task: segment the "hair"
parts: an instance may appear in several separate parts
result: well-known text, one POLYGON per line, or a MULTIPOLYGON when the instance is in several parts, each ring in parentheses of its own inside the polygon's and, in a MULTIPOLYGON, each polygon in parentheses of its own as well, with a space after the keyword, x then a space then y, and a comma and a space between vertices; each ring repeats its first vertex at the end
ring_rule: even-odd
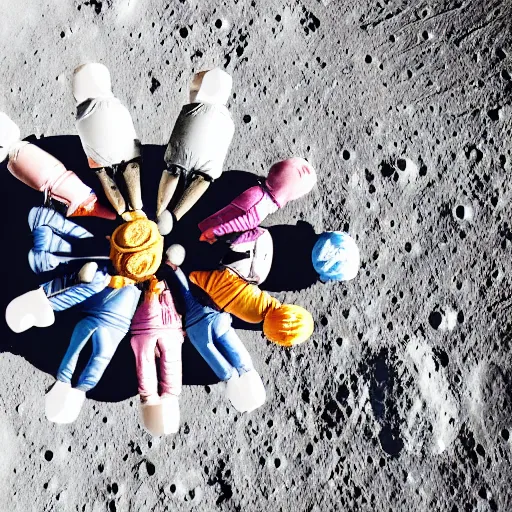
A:
POLYGON ((295 346, 304 342, 310 337, 314 329, 314 322, 310 313, 299 305, 293 305, 283 304, 276 308, 271 308, 265 316, 263 324, 263 331, 269 340, 279 345, 287 347, 295 346))
POLYGON ((163 245, 163 238, 158 231, 157 225, 152 221, 145 219, 138 219, 120 225, 113 233, 111 239, 111 245, 110 258, 116 270, 121 276, 130 278, 137 282, 144 281, 151 278, 158 269, 162 261, 163 245))

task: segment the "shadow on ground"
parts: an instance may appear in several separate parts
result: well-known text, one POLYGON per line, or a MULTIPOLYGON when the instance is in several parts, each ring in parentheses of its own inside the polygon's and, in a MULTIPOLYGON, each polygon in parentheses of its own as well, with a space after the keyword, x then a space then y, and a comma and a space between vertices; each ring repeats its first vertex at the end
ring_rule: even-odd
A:
MULTIPOLYGON (((0 188, 4 193, 7 214, 2 224, 4 247, 4 290, 0 298, 0 306, 3 312, 12 299, 51 279, 55 273, 36 276, 29 267, 27 255, 32 246, 32 237, 26 219, 31 208, 42 204, 43 196, 15 179, 8 171, 4 162, 0 176, 0 188)), ((187 257, 182 269, 186 272, 215 269, 228 247, 223 243, 211 245, 199 241, 198 223, 223 207, 242 192, 257 183, 257 176, 245 171, 232 170, 223 174, 166 238, 165 247, 173 243, 180 243, 187 249, 187 257)), ((301 221, 294 225, 278 225, 269 228, 274 242, 274 256, 272 269, 262 288, 272 292, 306 289, 318 280, 311 263, 311 251, 317 236, 310 224, 301 221)), ((12 333, 3 320, 0 330, 0 350, 20 355, 41 371, 55 375, 69 342, 74 326, 82 316, 77 307, 57 314, 54 326, 42 329, 33 328, 21 334, 12 333)), ((121 401, 138 393, 134 358, 127 335, 121 343, 100 382, 88 395, 92 399, 103 401, 121 401)), ((90 170, 78 136, 30 137, 26 139, 58 158, 68 169, 72 170, 88 185, 94 189, 103 204, 108 204, 98 180, 90 170)), ((158 185, 163 167, 165 146, 143 145, 142 181, 144 208, 150 218, 154 218, 158 185)), ((206 385, 220 381, 190 343, 183 344, 183 385, 206 385)), ((93 232, 98 239, 97 252, 108 256, 108 245, 104 244, 105 236, 109 235, 119 222, 93 218, 78 218, 73 220, 93 232)), ((79 376, 91 354, 91 347, 89 342, 81 354, 75 376, 79 376)), ((233 327, 249 330, 261 330, 261 324, 248 324, 233 317, 233 327)), ((79 261, 59 266, 58 273, 79 268, 79 261)), ((179 299, 176 306, 181 310, 179 299)))

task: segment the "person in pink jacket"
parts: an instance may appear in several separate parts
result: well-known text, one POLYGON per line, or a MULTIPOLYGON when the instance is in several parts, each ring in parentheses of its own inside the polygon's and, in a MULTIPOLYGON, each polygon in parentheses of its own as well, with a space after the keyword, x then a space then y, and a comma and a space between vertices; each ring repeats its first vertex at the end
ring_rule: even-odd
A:
POLYGON ((45 194, 45 205, 51 200, 54 204, 66 217, 81 216, 93 216, 102 217, 110 220, 115 219, 115 213, 98 202, 97 197, 93 190, 83 183, 77 175, 72 171, 67 170, 61 162, 40 148, 28 142, 20 140, 20 131, 17 125, 4 113, 0 111, 0 161, 8 159, 7 168, 13 176, 30 187, 45 194))
MULTIPOLYGON (((235 199, 227 206, 198 224, 201 234, 200 240, 214 243, 217 239, 238 233, 254 230, 270 214, 285 206, 289 202, 300 198, 309 193, 316 183, 317 179, 315 170, 305 159, 295 157, 275 163, 270 169, 268 176, 261 184, 249 188, 235 199)), ((258 238, 258 231, 253 231, 255 237, 258 238)))
POLYGON ((178 432, 179 426, 179 397, 182 387, 182 344, 184 340, 181 316, 177 313, 172 296, 164 281, 159 282, 156 278, 151 280, 143 301, 136 311, 131 324, 131 345, 135 356, 141 414, 145 428, 154 436, 178 432), (159 380, 158 378, 155 357, 159 358, 159 380))

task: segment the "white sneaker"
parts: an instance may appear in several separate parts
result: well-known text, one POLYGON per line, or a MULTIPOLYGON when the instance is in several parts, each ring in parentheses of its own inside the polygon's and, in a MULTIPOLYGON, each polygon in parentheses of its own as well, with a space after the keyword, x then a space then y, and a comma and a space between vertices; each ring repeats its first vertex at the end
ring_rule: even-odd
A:
POLYGON ((156 436, 166 435, 176 433, 179 428, 180 418, 179 405, 179 401, 178 397, 172 395, 168 395, 155 401, 149 402, 140 402, 141 417, 145 428, 151 435, 156 436))
POLYGON ((256 370, 251 370, 239 376, 236 372, 227 383, 226 388, 226 395, 234 407, 240 412, 250 412, 263 405, 266 399, 266 392, 260 376, 256 370))
POLYGON ((71 387, 71 384, 62 382, 57 380, 55 384, 50 391, 46 394, 45 401, 45 413, 48 420, 55 423, 64 424, 73 423, 77 418, 80 413, 82 407, 85 400, 85 392, 71 387))

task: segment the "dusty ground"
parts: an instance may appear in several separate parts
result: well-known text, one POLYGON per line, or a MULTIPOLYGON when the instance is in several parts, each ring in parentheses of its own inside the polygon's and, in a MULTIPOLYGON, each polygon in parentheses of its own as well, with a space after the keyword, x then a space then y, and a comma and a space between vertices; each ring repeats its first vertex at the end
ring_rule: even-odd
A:
MULTIPOLYGON (((300 276, 312 273, 306 258, 298 257, 303 230, 347 229, 358 240, 364 262, 359 277, 348 284, 307 283, 303 291, 282 285, 276 295, 311 309, 317 328, 310 342, 289 351, 268 344, 257 331, 240 330, 268 389, 268 404, 250 415, 236 415, 191 347, 184 347, 185 377, 186 386, 182 396, 182 428, 176 436, 152 440, 139 426, 133 358, 126 341, 74 426, 56 426, 45 421, 43 397, 68 343, 70 330, 59 326, 19 336, 2 329, 0 437, 0 510, 19 511, 294 511, 511 511, 512 377, 510 349, 511 159, 511 1, 291 1, 107 0, 100 2, 19 0, 0 3, 2 74, 0 107, 19 122, 23 136, 45 137, 37 142, 84 176, 88 172, 75 130, 70 75, 76 65, 93 59, 105 63, 112 71, 114 91, 129 106, 144 146, 146 182, 157 183, 162 167, 164 148, 194 72, 218 64, 233 75, 234 93, 230 104, 237 130, 226 168, 263 174, 272 162, 293 155, 308 157, 319 173, 319 185, 308 197, 275 214, 267 224, 276 224, 277 264, 300 276)), ((25 189, 3 169, 1 187, 12 217, 3 223, 5 292, 2 305, 34 284, 25 256, 31 241, 25 215, 42 197, 25 189)), ((215 204, 214 189, 201 203, 206 210, 215 204)))

